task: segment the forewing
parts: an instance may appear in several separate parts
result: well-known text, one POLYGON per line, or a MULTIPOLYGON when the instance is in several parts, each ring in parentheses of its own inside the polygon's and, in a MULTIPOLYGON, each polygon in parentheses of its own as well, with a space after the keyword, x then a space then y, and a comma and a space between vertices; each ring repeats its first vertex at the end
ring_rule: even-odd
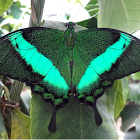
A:
POLYGON ((136 38, 131 35, 128 34, 123 32, 111 29, 102 29, 98 28, 98 29, 87 30, 81 31, 77 33, 77 37, 75 42, 74 53, 74 60, 75 64, 74 67, 73 80, 77 90, 78 90, 79 94, 84 93, 90 93, 96 89, 100 88, 102 83, 105 81, 113 81, 115 80, 131 74, 132 73, 140 70, 140 57, 139 53, 140 47, 140 43, 139 39, 136 38))
POLYGON ((46 91, 52 92, 59 96, 61 96, 68 93, 69 87, 69 80, 68 57, 68 52, 64 35, 64 32, 55 29, 47 28, 35 27, 33 28, 29 28, 20 30, 9 34, 5 36, 0 39, 0 74, 8 76, 14 79, 19 79, 17 80, 23 81, 30 85, 40 84, 46 91))

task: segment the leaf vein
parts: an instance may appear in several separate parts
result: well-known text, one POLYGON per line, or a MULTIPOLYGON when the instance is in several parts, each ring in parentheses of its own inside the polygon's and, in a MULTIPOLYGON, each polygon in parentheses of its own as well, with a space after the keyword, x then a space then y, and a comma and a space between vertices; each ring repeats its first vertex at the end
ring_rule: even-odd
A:
POLYGON ((125 1, 121 0, 124 10, 126 15, 127 23, 129 24, 128 16, 126 7, 125 6, 124 2, 125 1))

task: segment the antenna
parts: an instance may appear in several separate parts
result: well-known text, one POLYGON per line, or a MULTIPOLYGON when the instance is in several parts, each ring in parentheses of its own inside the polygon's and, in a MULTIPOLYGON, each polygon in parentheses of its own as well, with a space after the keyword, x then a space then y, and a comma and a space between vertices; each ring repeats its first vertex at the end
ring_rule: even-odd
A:
MULTIPOLYGON (((78 9, 78 13, 77 11, 76 14, 73 19, 72 21, 74 21, 74 20, 77 16, 81 9, 84 7, 83 4, 79 3, 81 7, 79 8, 78 6, 79 11, 78 9)), ((58 4, 61 6, 60 7, 64 13, 67 18, 68 22, 70 18, 68 18, 68 14, 65 13, 64 9, 61 5, 62 4, 58 4)), ((70 11, 72 8, 69 9, 69 10, 70 11)))
POLYGON ((83 9, 83 5, 82 4, 81 8, 80 8, 72 21, 74 21, 74 20, 80 11, 82 7, 83 9))
MULTIPOLYGON (((69 2, 65 3, 62 3, 65 5, 66 4, 66 7, 64 8, 61 3, 59 3, 59 5, 64 14, 65 18, 66 16, 65 20, 67 20, 67 22, 73 22, 83 7, 85 7, 86 4, 82 4, 81 2, 77 2, 77 4, 73 7, 75 7, 74 10, 71 6, 75 3, 67 3, 69 2), (74 13, 73 12, 73 11, 78 11, 74 13), (67 6, 67 9, 64 9, 66 8, 67 6), (72 15, 71 13, 72 11, 72 15)), ((86 0, 88 1, 90 0, 86 0)))
POLYGON ((62 10, 66 16, 67 17, 68 17, 61 5, 60 6, 62 10))

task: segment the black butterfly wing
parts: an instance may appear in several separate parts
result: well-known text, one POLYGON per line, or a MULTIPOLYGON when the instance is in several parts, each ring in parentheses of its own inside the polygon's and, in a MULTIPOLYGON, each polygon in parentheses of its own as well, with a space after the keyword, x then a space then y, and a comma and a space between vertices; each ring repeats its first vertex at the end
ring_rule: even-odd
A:
MULTIPOLYGON (((70 76, 68 64, 68 55, 67 57, 68 52, 64 35, 64 32, 57 30, 56 29, 35 27, 36 28, 29 28, 20 30, 9 34, 5 36, 0 39, 0 74, 8 76, 14 79, 19 79, 17 80, 23 81, 30 85, 35 92, 41 94, 44 92, 52 93, 57 96, 61 96, 68 95, 70 76)), ((46 94, 46 98, 50 98, 48 96, 52 96, 51 95, 47 95, 46 94)), ((50 97, 53 101, 55 97, 50 97)))
POLYGON ((96 28, 98 29, 93 29, 81 31, 77 33, 76 41, 74 51, 74 61, 75 63, 73 72, 74 72, 73 76, 73 80, 76 88, 77 100, 84 103, 89 105, 92 106, 95 111, 96 124, 99 126, 102 122, 101 118, 96 108, 96 101, 99 97, 103 95, 104 91, 104 89, 112 85, 113 81, 115 80, 131 74, 132 73, 140 70, 140 63, 139 65, 140 57, 139 53, 140 47, 140 43, 139 39, 136 38, 131 35, 128 34, 123 32, 111 29, 104 29, 96 28), (78 72, 81 71, 81 73, 78 72))
POLYGON ((56 113, 59 108, 64 107, 68 100, 68 95, 70 88, 71 78, 70 73, 68 53, 68 49, 64 33, 65 32, 55 29, 39 27, 35 27, 31 28, 23 29, 9 34, 5 36, 0 39, 0 74, 11 77, 11 78, 19 80, 24 82, 31 87, 33 92, 41 95, 43 100, 51 103, 53 107, 53 112, 51 121, 49 127, 49 131, 53 133, 56 131, 56 113))
POLYGON ((74 59, 75 63, 74 68, 73 80, 76 87, 80 86, 82 90, 81 92, 80 91, 80 87, 79 88, 79 93, 81 93, 82 92, 84 93, 83 89, 87 90, 88 84, 90 88, 90 83, 92 84, 92 88, 89 92, 95 89, 103 81, 109 81, 107 80, 113 81, 115 80, 131 74, 131 73, 136 72, 140 70, 140 63, 139 65, 140 57, 139 59, 140 40, 133 36, 129 34, 119 31, 112 29, 102 29, 98 28, 98 29, 87 30, 81 31, 77 33, 76 42, 74 50, 74 59), (83 87, 82 88, 82 84, 80 85, 80 82, 85 82, 86 84, 83 83, 83 87), (79 73, 79 72, 81 68, 82 73, 79 73), (87 77, 88 81, 85 81, 87 77), (95 85, 94 87, 94 83, 95 81, 95 85))

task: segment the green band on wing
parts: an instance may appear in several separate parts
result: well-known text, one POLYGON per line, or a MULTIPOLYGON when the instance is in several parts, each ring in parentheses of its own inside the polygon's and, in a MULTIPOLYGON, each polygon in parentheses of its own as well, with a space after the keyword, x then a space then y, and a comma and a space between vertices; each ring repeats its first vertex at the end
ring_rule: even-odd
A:
POLYGON ((86 97, 85 96, 85 94, 82 94, 78 96, 79 99, 82 98, 86 97))
POLYGON ((103 93, 103 88, 99 88, 101 89, 97 89, 94 93, 95 97, 96 96, 100 94, 103 93))
POLYGON ((36 91, 43 92, 44 90, 45 89, 39 86, 40 85, 35 85, 34 90, 36 91))
POLYGON ((86 102, 87 101, 94 103, 94 97, 92 96, 87 96, 86 98, 86 102))
POLYGON ((65 95, 64 94, 63 99, 68 99, 68 97, 69 96, 65 95))
POLYGON ((106 51, 99 56, 92 60, 90 64, 87 68, 84 75, 82 77, 76 89, 77 89, 79 94, 83 94, 85 90, 90 88, 92 90, 94 88, 99 86, 101 80, 99 76, 100 75, 104 73, 105 71, 109 71, 109 68, 110 70, 112 66, 123 53, 129 45, 131 41, 131 36, 127 35, 128 34, 121 33, 120 40, 115 43, 107 48, 106 51))
POLYGON ((112 82, 108 81, 104 81, 103 83, 102 81, 102 86, 108 86, 112 84, 112 82))
POLYGON ((60 99, 55 99, 55 100, 54 104, 57 105, 61 105, 59 104, 63 103, 63 99, 59 98, 60 99))
POLYGON ((52 99, 50 100, 54 101, 54 95, 48 93, 44 93, 43 96, 45 99, 52 99))
POLYGON ((65 95, 69 94, 68 93, 69 88, 63 77, 61 75, 59 71, 58 70, 49 59, 37 51, 36 47, 32 45, 23 38, 22 33, 22 32, 18 31, 20 32, 16 32, 13 36, 13 33, 12 36, 9 35, 11 43, 15 48, 16 51, 20 53, 21 57, 26 61, 27 65, 31 65, 34 72, 36 72, 40 74, 40 75, 45 78, 42 80, 42 84, 43 82, 46 86, 48 83, 48 87, 46 88, 53 89, 57 89, 57 91, 55 91, 58 96, 65 95), (61 90, 58 90, 59 89, 61 90))

